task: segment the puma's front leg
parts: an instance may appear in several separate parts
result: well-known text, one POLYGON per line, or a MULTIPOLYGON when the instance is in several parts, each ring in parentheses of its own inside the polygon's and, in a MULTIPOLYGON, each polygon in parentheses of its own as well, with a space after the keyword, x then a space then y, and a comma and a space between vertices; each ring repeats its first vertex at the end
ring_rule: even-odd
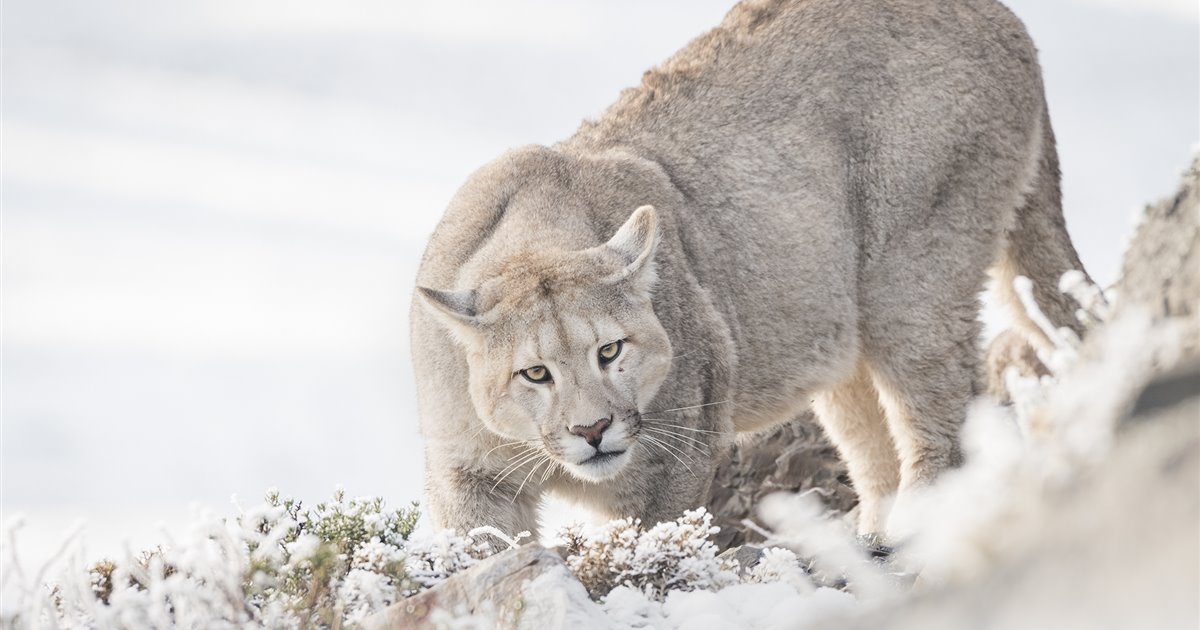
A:
POLYGON ((729 436, 719 433, 643 427, 634 459, 613 494, 611 509, 616 517, 631 516, 640 518, 645 526, 650 527, 657 523, 677 519, 686 511, 706 506, 716 467, 730 445, 729 436))
POLYGON ((712 458, 696 458, 683 465, 672 459, 667 468, 659 478, 660 484, 650 488, 643 497, 643 506, 637 514, 642 520, 645 526, 650 527, 657 523, 677 519, 686 511, 707 506, 712 481, 715 473, 716 461, 712 458))
POLYGON ((476 527, 491 526, 511 537, 526 530, 536 536, 538 527, 538 506, 541 494, 539 478, 543 471, 533 469, 541 460, 532 457, 528 462, 519 457, 501 469, 491 458, 480 462, 439 462, 433 453, 428 453, 426 466, 428 509, 434 525, 440 528, 451 528, 464 535, 476 527))

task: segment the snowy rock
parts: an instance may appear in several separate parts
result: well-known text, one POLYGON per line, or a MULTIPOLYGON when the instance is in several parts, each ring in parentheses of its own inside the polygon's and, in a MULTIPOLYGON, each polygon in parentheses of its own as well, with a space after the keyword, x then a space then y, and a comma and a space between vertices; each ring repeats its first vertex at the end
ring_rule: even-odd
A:
POLYGON ((951 583, 866 615, 853 615, 829 627, 932 630, 986 626, 990 628, 1087 628, 1095 630, 1135 628, 1200 628, 1200 608, 1197 604, 1200 582, 1200 444, 1200 372, 1194 367, 1153 382, 1147 393, 1172 380, 1190 383, 1190 393, 1165 406, 1156 406, 1126 422, 1111 453, 1097 466, 1051 493, 1027 496, 1021 519, 1011 519, 993 533, 1001 553, 989 560, 988 570, 977 579, 951 583))
POLYGON ((1121 278, 1117 285, 1117 313, 1135 307, 1150 307, 1158 318, 1169 318, 1185 328, 1181 348, 1185 356, 1200 353, 1200 156, 1196 157, 1186 173, 1176 194, 1146 207, 1135 236, 1126 251, 1121 278))

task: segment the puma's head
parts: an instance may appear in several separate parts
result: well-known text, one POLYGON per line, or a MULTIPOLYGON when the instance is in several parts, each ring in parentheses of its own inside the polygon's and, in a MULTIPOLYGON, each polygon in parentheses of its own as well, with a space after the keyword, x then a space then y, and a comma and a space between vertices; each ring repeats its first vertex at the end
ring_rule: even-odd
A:
POLYGON ((652 400, 671 368, 671 345, 651 306, 651 293, 656 277, 654 260, 658 231, 654 208, 646 205, 638 209, 607 243, 580 251, 527 251, 505 260, 498 274, 471 290, 440 290, 418 287, 422 300, 466 350, 469 367, 469 390, 474 407, 487 426, 498 434, 540 447, 580 479, 598 481, 616 474, 629 459, 641 426, 641 410, 652 400))

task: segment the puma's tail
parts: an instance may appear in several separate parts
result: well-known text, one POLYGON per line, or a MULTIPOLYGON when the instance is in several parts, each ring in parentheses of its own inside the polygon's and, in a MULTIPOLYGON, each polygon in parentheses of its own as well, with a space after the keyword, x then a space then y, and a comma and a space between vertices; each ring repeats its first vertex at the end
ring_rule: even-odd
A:
POLYGON ((1085 328, 1076 316, 1077 304, 1059 289, 1060 278, 1067 272, 1073 270, 1086 274, 1067 232, 1061 204, 1060 173, 1054 135, 1047 116, 1043 114, 1041 147, 1027 195, 1017 211, 1014 224, 1008 233, 1002 252, 992 271, 997 293, 1010 310, 1019 328, 1037 345, 1048 350, 1054 345, 1042 328, 1035 323, 1022 303, 1013 282, 1018 276, 1025 276, 1031 280, 1034 301, 1055 329, 1066 327, 1082 337, 1085 328))

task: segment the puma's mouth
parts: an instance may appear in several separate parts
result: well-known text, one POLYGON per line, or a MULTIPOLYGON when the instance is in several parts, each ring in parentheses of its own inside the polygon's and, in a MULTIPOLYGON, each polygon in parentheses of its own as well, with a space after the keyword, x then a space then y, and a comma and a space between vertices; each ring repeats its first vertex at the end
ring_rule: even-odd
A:
POLYGON ((580 465, 599 465, 617 458, 624 454, 626 450, 619 450, 621 451, 603 452, 597 452, 596 454, 580 463, 580 465))
POLYGON ((593 482, 608 479, 617 473, 628 463, 629 455, 628 449, 616 451, 599 452, 580 462, 566 466, 567 470, 580 479, 593 482))

